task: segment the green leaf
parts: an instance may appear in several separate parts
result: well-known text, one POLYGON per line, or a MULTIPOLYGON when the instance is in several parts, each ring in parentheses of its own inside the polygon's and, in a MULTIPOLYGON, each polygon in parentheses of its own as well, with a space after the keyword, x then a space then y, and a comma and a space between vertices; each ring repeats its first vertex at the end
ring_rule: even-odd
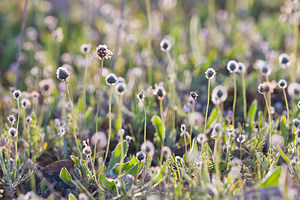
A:
POLYGON ((163 141, 165 138, 165 133, 164 124, 163 126, 162 121, 160 117, 156 115, 154 116, 153 116, 151 120, 156 130, 156 132, 158 135, 161 141, 163 141))
POLYGON ((152 187, 156 187, 159 183, 163 181, 166 176, 167 171, 167 167, 166 166, 162 166, 159 170, 157 170, 153 177, 152 176, 150 184, 152 187))
POLYGON ((60 178, 67 184, 71 185, 72 183, 71 175, 70 174, 66 168, 64 167, 63 167, 60 172, 60 178))
POLYGON ((207 122, 207 126, 205 127, 210 127, 210 126, 216 119, 218 115, 218 110, 216 106, 212 111, 209 117, 207 122))
POLYGON ((80 162, 79 158, 73 155, 70 156, 71 158, 74 162, 76 166, 76 167, 80 167, 80 162))
POLYGON ((104 174, 100 174, 99 179, 100 179, 100 183, 105 189, 109 189, 111 190, 115 187, 115 183, 114 179, 109 179, 104 176, 104 174))
POLYGON ((257 100, 254 100, 251 105, 249 109, 248 115, 248 119, 250 123, 251 122, 254 121, 256 112, 257 110, 257 100))
POLYGON ((281 173, 281 169, 283 168, 280 167, 275 170, 276 171, 270 172, 265 176, 261 182, 260 186, 258 186, 262 188, 269 187, 278 186, 281 173))
POLYGON ((122 159, 123 159, 123 161, 126 156, 128 148, 128 144, 127 141, 123 141, 123 142, 118 144, 115 149, 112 153, 110 163, 109 161, 108 172, 117 164, 120 163, 122 159), (123 158, 122 156, 122 147, 123 149, 123 158))
POLYGON ((288 143, 287 139, 286 124, 286 117, 283 115, 282 117, 280 126, 282 135, 284 139, 284 143, 285 147, 286 147, 288 143))
POLYGON ((113 168, 109 171, 109 175, 112 176, 118 176, 127 172, 127 170, 131 168, 139 162, 137 158, 135 157, 133 158, 129 161, 125 163, 119 163, 112 167, 113 168))
POLYGON ((68 200, 77 200, 77 198, 73 195, 75 194, 69 193, 68 198, 68 200))
POLYGON ((278 151, 282 158, 289 164, 290 164, 290 161, 283 151, 278 145, 277 147, 278 151))

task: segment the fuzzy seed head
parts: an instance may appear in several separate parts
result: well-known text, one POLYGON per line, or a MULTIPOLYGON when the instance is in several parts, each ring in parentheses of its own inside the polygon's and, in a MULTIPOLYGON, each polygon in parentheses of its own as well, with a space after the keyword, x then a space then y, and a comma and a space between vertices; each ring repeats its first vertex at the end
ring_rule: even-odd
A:
POLYGON ((208 68, 205 73, 206 78, 209 79, 213 79, 216 73, 216 71, 212 68, 208 68))
POLYGON ((192 91, 190 93, 191 98, 195 101, 196 99, 197 101, 198 94, 196 92, 192 91))
POLYGON ((142 92, 141 90, 137 95, 137 97, 139 101, 143 101, 145 97, 144 94, 143 90, 142 92))
POLYGON ((145 153, 142 151, 138 152, 137 152, 136 156, 139 161, 141 161, 145 159, 145 153))
POLYGON ((10 124, 13 125, 16 121, 16 119, 14 115, 9 115, 7 118, 10 124))
POLYGON ((153 143, 147 140, 147 141, 144 142, 141 146, 141 151, 142 151, 148 156, 153 156, 155 148, 154 147, 153 143))
POLYGON ((14 90, 13 92, 13 96, 16 100, 20 100, 18 99, 20 98, 22 94, 20 90, 14 90))
POLYGON ((236 61, 232 60, 230 60, 227 64, 227 69, 230 73, 237 72, 238 68, 238 65, 236 61))
POLYGON ((110 59, 112 57, 113 53, 108 49, 107 45, 103 44, 103 45, 100 44, 96 49, 95 53, 95 57, 99 58, 101 60, 110 59))
POLYGON ((108 74, 106 77, 106 81, 107 85, 112 86, 112 85, 116 85, 117 84, 117 80, 118 80, 116 75, 112 73, 108 74))
POLYGON ((91 45, 89 44, 83 44, 80 49, 81 53, 86 54, 90 53, 91 45))
POLYGON ((9 128, 8 132, 11 137, 16 137, 17 136, 17 132, 15 128, 14 127, 10 127, 12 128, 9 128))
POLYGON ((170 51, 171 47, 171 43, 170 40, 167 39, 163 39, 160 44, 160 46, 161 50, 165 52, 170 51))
POLYGON ((278 82, 278 87, 282 89, 285 89, 287 87, 287 83, 286 80, 282 79, 281 78, 278 82))
POLYGON ((56 72, 57 78, 62 81, 67 81, 69 77, 69 73, 66 68, 62 67, 59 67, 56 72))

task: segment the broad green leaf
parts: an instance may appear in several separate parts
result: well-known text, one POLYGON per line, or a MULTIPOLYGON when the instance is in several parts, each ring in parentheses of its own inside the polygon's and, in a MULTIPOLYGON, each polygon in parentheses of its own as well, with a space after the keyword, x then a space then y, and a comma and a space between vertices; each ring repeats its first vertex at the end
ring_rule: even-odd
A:
POLYGON ((289 164, 290 164, 290 161, 283 151, 278 145, 277 147, 278 151, 282 158, 289 164))
POLYGON ((108 172, 117 164, 120 163, 122 159, 123 159, 123 161, 126 156, 128 148, 128 144, 127 141, 123 141, 123 142, 118 144, 112 153, 110 163, 109 161, 108 172), (122 158, 122 153, 123 152, 123 156, 122 158), (123 147, 123 151, 122 151, 122 147, 123 147))
POLYGON ((266 187, 269 187, 278 186, 281 173, 281 169, 283 168, 280 167, 278 168, 274 171, 273 172, 269 172, 263 179, 260 185, 258 186, 262 188, 266 187))
POLYGON ((257 110, 257 100, 254 100, 251 105, 249 109, 248 115, 248 119, 250 123, 251 122, 254 121, 256 112, 257 110))
POLYGON ((137 177, 140 172, 142 171, 144 164, 144 162, 139 162, 137 163, 132 167, 129 169, 128 168, 127 174, 129 174, 135 177, 137 177))
POLYGON ((68 198, 68 200, 77 200, 77 198, 73 195, 75 194, 69 193, 68 198))
POLYGON ((156 132, 158 135, 161 141, 163 141, 165 138, 165 129, 161 119, 159 116, 155 115, 156 116, 153 116, 151 120, 156 130, 156 132))
POLYGON ((139 162, 137 158, 135 157, 133 158, 129 161, 125 163, 119 163, 112 167, 112 168, 109 172, 110 176, 119 176, 121 171, 121 174, 126 173, 128 169, 129 169, 135 165, 135 164, 139 162))
POLYGON ((91 117, 93 116, 93 109, 92 108, 88 108, 88 109, 85 115, 86 120, 85 124, 86 122, 86 126, 88 126, 91 121, 91 117))
POLYGON ((100 174, 99 179, 100 179, 100 183, 105 189, 109 189, 112 190, 115 186, 115 181, 112 179, 107 178, 103 175, 105 174, 100 174))
POLYGON ((75 157, 77 156, 71 155, 71 158, 74 162, 76 166, 76 167, 80 167, 80 162, 79 158, 75 157))
POLYGON ((63 167, 60 172, 60 178, 67 184, 71 185, 72 183, 72 179, 70 174, 66 168, 64 167, 63 167))
POLYGON ((218 110, 216 106, 211 112, 211 113, 208 119, 206 127, 210 127, 211 125, 216 119, 218 115, 218 110))
POLYGON ((156 187, 161 181, 163 181, 166 176, 167 171, 167 167, 166 166, 162 166, 159 170, 157 170, 153 177, 152 176, 150 184, 152 187, 156 187))
POLYGON ((281 122, 280 126, 282 135, 284 139, 284 143, 285 147, 286 147, 288 143, 287 139, 286 124, 286 117, 284 116, 282 116, 281 122))

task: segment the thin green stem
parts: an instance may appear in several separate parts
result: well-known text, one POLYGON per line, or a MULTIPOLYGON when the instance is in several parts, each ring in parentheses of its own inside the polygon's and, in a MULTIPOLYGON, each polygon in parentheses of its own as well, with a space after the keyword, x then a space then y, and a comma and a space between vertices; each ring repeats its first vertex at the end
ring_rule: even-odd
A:
MULTIPOLYGON (((297 55, 298 51, 297 53, 298 49, 297 51, 298 47, 298 42, 299 32, 298 23, 298 19, 296 23, 295 21, 294 30, 294 40, 295 38, 293 52, 295 57, 294 66, 294 73, 296 72, 297 66, 297 55)), ((295 80, 294 76, 291 76, 292 82, 296 81, 295 80)))
POLYGON ((242 74, 242 80, 243 96, 243 104, 244 122, 246 122, 247 118, 247 106, 246 91, 246 83, 245 76, 246 75, 242 74))
POLYGON ((269 132, 268 130, 269 138, 269 154, 271 154, 271 116, 269 107, 267 98, 264 92, 263 94, 266 104, 268 114, 269 122, 269 132))
POLYGON ((18 158, 18 150, 17 152, 18 147, 18 143, 19 127, 20 113, 20 109, 19 100, 17 100, 18 115, 17 122, 16 133, 15 148, 15 158, 17 160, 15 160, 17 164, 18 158))
POLYGON ((111 128, 112 130, 111 125, 112 118, 111 114, 112 116, 111 112, 112 96, 113 90, 113 86, 110 86, 109 102, 109 125, 108 140, 107 147, 105 155, 104 163, 105 163, 108 155, 110 143, 111 137, 111 130, 112 132, 111 128))
MULTIPOLYGON (((192 137, 192 133, 193 127, 191 123, 190 134, 190 147, 191 149, 192 137)), ((192 110, 191 114, 194 113, 195 101, 194 99, 193 101, 192 110)))
MULTIPOLYGON (((163 113, 163 101, 162 99, 158 100, 160 101, 160 112, 163 128, 163 132, 165 132, 165 127, 163 113)), ((163 155, 162 149, 164 145, 164 139, 165 139, 163 136, 161 143, 161 152, 160 161, 160 165, 162 165, 163 155)), ((163 135, 165 135, 164 133, 163 135)))
POLYGON ((203 131, 204 135, 206 132, 207 119, 209 106, 210 98, 210 79, 208 79, 208 90, 207 103, 205 117, 204 133, 203 131))
POLYGON ((119 95, 119 99, 118 114, 118 121, 119 119, 118 123, 119 122, 118 126, 118 130, 121 129, 122 129, 122 114, 123 100, 123 95, 121 95, 123 94, 119 95))
POLYGON ((145 105, 143 102, 144 114, 144 142, 146 142, 146 133, 147 129, 146 131, 147 121, 147 117, 145 105))
POLYGON ((81 159, 82 159, 82 153, 80 149, 79 144, 77 137, 76 131, 75 118, 73 104, 72 102, 69 88, 68 83, 66 80, 65 82, 67 93, 68 98, 70 106, 72 119, 73 123, 72 126, 73 132, 73 136, 75 140, 75 143, 81 159))
POLYGON ((85 63, 84 78, 84 93, 83 91, 84 98, 83 96, 84 100, 84 104, 83 109, 85 113, 87 98, 86 100, 86 95, 87 81, 87 74, 88 60, 88 54, 86 54, 85 59, 85 63))
POLYGON ((148 39, 147 43, 148 57, 148 61, 147 59, 148 65, 148 80, 150 85, 152 85, 152 71, 151 60, 152 42, 152 24, 151 9, 151 5, 150 0, 145 0, 146 6, 147 15, 148 25, 148 39))
POLYGON ((285 98, 285 102, 287 111, 287 124, 289 124, 289 108, 287 98, 286 93, 284 88, 282 88, 284 97, 285 98))
POLYGON ((235 118, 235 114, 236 100, 237 93, 236 82, 236 75, 234 71, 233 74, 234 88, 234 95, 233 104, 232 113, 233 111, 232 116, 232 124, 234 128, 235 119, 234 116, 235 118))
POLYGON ((103 60, 100 60, 100 70, 99 85, 99 98, 97 104, 96 119, 96 134, 98 130, 99 112, 100 107, 101 93, 101 88, 102 78, 103 64, 103 60))

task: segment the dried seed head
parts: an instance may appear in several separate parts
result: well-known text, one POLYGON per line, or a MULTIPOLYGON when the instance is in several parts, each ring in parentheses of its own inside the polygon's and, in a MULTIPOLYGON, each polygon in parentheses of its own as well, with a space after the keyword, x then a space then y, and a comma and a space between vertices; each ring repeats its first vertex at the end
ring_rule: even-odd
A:
POLYGON ((31 116, 27 116, 25 120, 27 122, 25 123, 29 125, 30 124, 32 120, 31 116))
POLYGON ((101 60, 110 59, 112 57, 113 53, 108 49, 107 45, 103 44, 105 45, 99 45, 96 49, 95 53, 95 57, 97 57, 101 60))
POLYGON ((237 139, 236 139, 238 143, 244 143, 246 139, 246 136, 241 134, 242 135, 239 135, 237 139))
POLYGON ((205 134, 201 133, 197 136, 197 141, 200 145, 201 144, 207 141, 207 138, 205 134))
POLYGON ((247 70, 247 68, 245 64, 241 62, 238 62, 238 72, 242 74, 246 74, 247 70))
POLYGON ((62 81, 67 81, 67 80, 69 77, 69 73, 66 68, 62 67, 59 67, 56 72, 57 78, 62 81))
POLYGON ((191 98, 195 101, 197 99, 198 95, 196 92, 192 91, 190 93, 191 98))
POLYGON ((126 90, 126 84, 123 82, 119 82, 116 84, 116 88, 117 94, 122 95, 123 95, 126 90))
POLYGON ((30 99, 23 99, 21 102, 21 104, 22 108, 26 109, 30 107, 31 105, 30 101, 28 100, 30 99))
POLYGON ((167 159, 171 156, 171 150, 168 146, 164 146, 162 149, 163 156, 166 160, 167 159))
POLYGON ((83 44, 80 49, 80 50, 83 54, 87 54, 90 53, 91 45, 89 44, 83 44))
POLYGON ((136 156, 139 161, 141 161, 145 159, 145 153, 142 151, 138 152, 137 152, 136 156))
POLYGON ((147 141, 144 142, 141 146, 141 151, 142 151, 148 156, 153 156, 155 148, 154 147, 153 143, 147 140, 147 141))
POLYGON ((181 127, 180 128, 181 132, 185 132, 186 130, 186 125, 185 124, 181 124, 181 127))
POLYGON ((129 145, 133 140, 132 137, 128 135, 125 137, 125 138, 129 145))
POLYGON ((213 79, 216 73, 214 69, 212 68, 208 68, 205 73, 206 78, 209 79, 213 79))
POLYGON ((227 64, 227 69, 230 73, 237 72, 238 68, 238 65, 236 61, 232 60, 230 60, 227 64))
POLYGON ((300 95, 300 84, 295 82, 294 83, 290 83, 287 90, 290 97, 295 98, 295 97, 299 97, 300 95))
POLYGON ((138 97, 139 101, 143 101, 145 97, 144 94, 144 93, 145 92, 141 91, 137 94, 137 99, 138 97))
POLYGON ((16 120, 14 116, 15 115, 9 115, 7 118, 10 124, 13 125, 14 124, 16 120))
POLYGON ((217 105, 223 102, 225 102, 228 96, 227 90, 224 86, 220 85, 219 85, 215 87, 212 92, 212 102, 217 105))
POLYGON ((162 84, 158 84, 160 85, 156 86, 155 90, 154 88, 153 94, 157 96, 159 98, 157 99, 163 100, 165 98, 166 94, 166 92, 162 84))
POLYGON ((92 144, 97 146, 97 148, 102 149, 106 147, 107 143, 107 137, 104 132, 98 132, 93 135, 91 140, 92 144))
POLYGON ((13 96, 16 100, 20 100, 18 99, 20 98, 22 94, 20 90, 14 90, 13 92, 13 96))
POLYGON ((264 85, 263 84, 259 84, 258 87, 258 92, 261 94, 263 94, 265 91, 264 85))
POLYGON ((9 128, 8 132, 11 137, 16 137, 17 136, 17 132, 15 128, 14 127, 10 127, 12 128, 9 128))
POLYGON ((300 128, 300 120, 298 119, 293 119, 292 123, 293 121, 293 125, 296 129, 299 128, 300 128))
POLYGON ((280 79, 278 82, 278 87, 282 89, 285 89, 287 87, 287 83, 284 79, 280 79))
POLYGON ((162 51, 167 52, 165 51, 170 51, 171 47, 171 41, 167 39, 163 39, 160 43, 160 47, 162 51))
POLYGON ((118 136, 123 138, 124 134, 125 134, 125 130, 124 129, 120 129, 119 131, 118 129, 118 136))
POLYGON ((284 68, 289 67, 291 65, 291 61, 289 55, 288 55, 284 53, 280 55, 279 58, 279 63, 283 69, 284 68))
POLYGON ((118 80, 116 75, 112 73, 108 74, 106 77, 106 81, 107 85, 111 85, 109 86, 116 85, 117 84, 117 80, 118 80))

